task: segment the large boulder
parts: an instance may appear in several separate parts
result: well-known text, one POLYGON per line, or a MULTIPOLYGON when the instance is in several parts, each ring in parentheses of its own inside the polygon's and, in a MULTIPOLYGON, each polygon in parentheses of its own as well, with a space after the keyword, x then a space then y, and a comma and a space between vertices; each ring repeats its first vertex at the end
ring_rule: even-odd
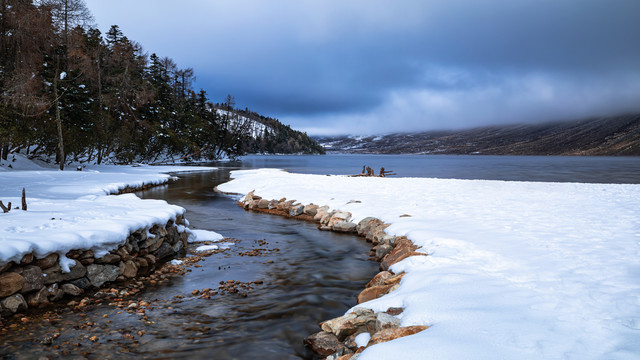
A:
POLYGON ((8 296, 13 294, 21 290, 24 283, 24 277, 16 273, 6 273, 0 274, 0 298, 8 296))

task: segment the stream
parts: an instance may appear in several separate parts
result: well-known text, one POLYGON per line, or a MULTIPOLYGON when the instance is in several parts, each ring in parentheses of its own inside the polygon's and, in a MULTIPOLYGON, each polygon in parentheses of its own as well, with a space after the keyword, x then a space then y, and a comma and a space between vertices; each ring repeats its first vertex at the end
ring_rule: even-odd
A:
POLYGON ((136 194, 142 198, 161 199, 186 208, 191 229, 213 230, 235 240, 228 250, 205 257, 183 275, 169 277, 134 294, 123 295, 125 303, 150 304, 144 314, 114 306, 114 299, 95 302, 80 311, 64 305, 53 312, 29 314, 21 319, 13 318, 12 331, 1 335, 0 357, 8 359, 59 358, 179 358, 202 359, 287 359, 313 358, 302 344, 305 337, 320 330, 317 323, 340 315, 356 304, 355 297, 377 271, 378 263, 368 260, 369 244, 355 236, 317 231, 317 224, 244 211, 231 197, 213 192, 212 187, 229 180, 229 169, 211 172, 178 173, 179 180, 165 186, 153 188, 136 194), (206 288, 216 289, 230 280, 251 284, 252 289, 233 293, 224 292, 206 299, 193 293, 206 288))

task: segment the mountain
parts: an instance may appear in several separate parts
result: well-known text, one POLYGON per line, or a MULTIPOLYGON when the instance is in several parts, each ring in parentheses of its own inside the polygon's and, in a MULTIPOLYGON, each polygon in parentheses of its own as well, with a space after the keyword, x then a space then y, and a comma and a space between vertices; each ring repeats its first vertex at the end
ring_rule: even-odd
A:
POLYGON ((319 137, 314 138, 330 153, 410 154, 475 154, 498 155, 615 155, 640 156, 640 113, 619 116, 595 118, 573 121, 501 126, 490 126, 458 131, 434 131, 414 133, 400 133, 377 136, 353 136, 319 137))

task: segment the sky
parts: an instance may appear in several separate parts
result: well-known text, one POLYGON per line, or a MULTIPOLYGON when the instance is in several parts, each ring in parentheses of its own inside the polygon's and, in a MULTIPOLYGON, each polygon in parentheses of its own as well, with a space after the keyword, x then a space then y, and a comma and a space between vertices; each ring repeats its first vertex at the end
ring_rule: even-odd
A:
POLYGON ((213 102, 222 102, 227 93, 235 97, 237 107, 250 109, 313 135, 370 134, 468 128, 487 125, 540 122, 622 114, 640 110, 640 0, 482 0, 184 0, 179 2, 166 0, 85 0, 102 32, 117 23, 127 37, 140 43, 147 52, 173 58, 180 68, 193 67, 196 77, 195 89, 205 89, 213 102))

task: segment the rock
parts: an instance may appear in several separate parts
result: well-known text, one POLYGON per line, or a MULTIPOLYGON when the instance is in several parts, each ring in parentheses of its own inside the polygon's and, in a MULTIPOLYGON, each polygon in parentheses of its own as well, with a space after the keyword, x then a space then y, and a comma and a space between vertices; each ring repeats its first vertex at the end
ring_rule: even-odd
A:
MULTIPOLYGON (((139 247, 145 249, 152 252, 156 250, 161 246, 163 242, 162 238, 158 236, 153 236, 155 237, 149 237, 143 242, 139 244, 139 247)), ((121 259, 120 255, 115 255, 117 256, 121 259)), ((112 263, 114 262, 109 262, 112 263)))
MULTIPOLYGON (((122 261, 126 261, 131 259, 131 257, 125 246, 121 246, 116 252, 121 258, 122 261)), ((156 238, 160 239, 164 238, 164 236, 160 237, 159 235, 156 235, 156 238)), ((159 232, 159 231, 160 230, 156 231, 159 232)))
POLYGON ((385 229, 390 225, 388 224, 382 224, 375 228, 372 232, 371 238, 368 240, 371 240, 373 244, 379 244, 382 240, 384 238, 389 235, 385 232, 385 229))
POLYGON ((24 277, 16 273, 10 272, 12 273, 4 273, 0 274, 0 298, 8 296, 13 294, 21 290, 24 283, 24 277))
POLYGON ((327 225, 333 228, 334 225, 341 222, 348 222, 351 218, 352 214, 348 212, 336 211, 330 219, 327 225))
POLYGON ((73 280, 85 276, 87 272, 86 267, 77 260, 74 267, 70 268, 70 272, 66 273, 62 273, 62 271, 59 265, 55 265, 52 267, 43 270, 44 280, 45 285, 51 284, 59 282, 73 280))
POLYGON ((414 250, 418 248, 410 241, 406 239, 401 239, 397 241, 397 244, 393 251, 384 257, 379 267, 383 270, 388 270, 390 266, 414 254, 414 250))
POLYGON ((381 221, 376 218, 372 217, 366 217, 359 222, 356 230, 359 235, 364 236, 371 228, 376 226, 382 223, 381 221))
POLYGON ((76 279, 72 281, 69 282, 69 284, 71 284, 83 290, 89 289, 91 286, 91 282, 85 277, 81 277, 83 278, 76 279))
POLYGON ((174 251, 174 255, 177 255, 182 256, 186 254, 185 243, 181 241, 177 241, 172 247, 173 253, 174 251))
POLYGON ((360 304, 377 298, 387 293, 387 291, 394 285, 381 285, 379 286, 374 286, 367 288, 361 292, 357 297, 357 303, 360 304))
POLYGON ((3 299, 0 303, 0 308, 2 309, 2 313, 9 315, 9 314, 13 314, 17 312, 27 310, 28 305, 24 298, 21 294, 16 294, 3 299))
POLYGON ((372 278, 366 286, 366 288, 377 286, 384 285, 386 280, 394 276, 393 275, 392 273, 388 271, 381 271, 372 278))
POLYGON ((393 248, 395 246, 396 236, 390 235, 385 235, 380 242, 380 244, 386 244, 390 245, 393 248))
POLYGON ((334 334, 327 332, 322 331, 315 334, 311 335, 304 340, 304 343, 310 347, 312 351, 324 357, 328 356, 341 350, 346 347, 338 339, 334 334))
POLYGON ((112 264, 120 262, 121 258, 120 256, 116 254, 111 254, 109 253, 98 259, 97 258, 95 262, 101 264, 112 264))
POLYGON ((376 260, 380 261, 385 256, 393 251, 393 246, 392 246, 388 244, 381 244, 376 247, 376 256, 375 254, 376 260))
POLYGON ((30 253, 25 255, 24 255, 20 262, 20 265, 26 265, 31 264, 34 260, 34 255, 30 253))
POLYGON ((399 327, 401 323, 399 319, 387 313, 376 313, 376 323, 375 327, 377 332, 386 329, 399 327))
POLYGON ((77 286, 70 283, 66 283, 61 286, 62 291, 66 294, 70 295, 75 296, 81 295, 84 291, 80 288, 77 286))
POLYGON ((13 262, 8 262, 10 263, 1 264, 0 267, 0 274, 8 270, 13 266, 13 262))
POLYGON ((148 254, 143 257, 146 259, 150 266, 154 265, 157 261, 157 259, 154 255, 150 254, 148 254))
POLYGON ((273 210, 273 209, 277 209, 277 207, 279 203, 277 200, 270 200, 268 204, 268 209, 273 210))
POLYGON ((354 319, 358 316, 353 313, 349 313, 340 317, 328 320, 320 324, 322 330, 330 333, 337 334, 339 329, 343 326, 344 322, 349 320, 354 319))
POLYGON ((260 199, 258 203, 258 208, 261 209, 268 209, 269 205, 269 200, 264 199, 260 199))
POLYGON ((327 225, 328 227, 328 224, 333 214, 331 213, 326 213, 320 220, 320 224, 323 225, 327 225))
POLYGON ((149 264, 146 258, 142 257, 137 257, 139 258, 134 259, 135 264, 137 265, 138 269, 144 268, 148 268, 149 266, 149 264))
POLYGON ((167 243, 163 243, 159 248, 154 254, 155 255, 157 259, 163 259, 172 256, 176 253, 172 247, 172 246, 167 243))
POLYGON ((254 209, 258 208, 259 202, 261 200, 251 200, 248 205, 249 210, 250 209, 254 209))
POLYGON ((255 190, 252 190, 252 191, 245 195, 245 197, 240 201, 244 203, 245 203, 251 200, 253 200, 253 198, 255 190))
POLYGON ((403 273, 398 274, 386 280, 385 280, 384 284, 387 285, 394 285, 399 284, 403 276, 407 274, 403 272, 403 273))
POLYGON ((295 216, 302 215, 304 212, 305 205, 292 205, 289 211, 289 215, 291 216, 295 216))
POLYGON ((95 259, 93 258, 84 258, 79 260, 82 265, 89 265, 95 263, 95 259))
POLYGON ((313 217, 314 216, 316 215, 319 207, 318 205, 310 204, 306 206, 305 205, 303 212, 305 214, 313 217))
POLYGON ((46 288, 48 295, 48 300, 52 302, 54 302, 59 300, 63 298, 65 294, 64 292, 57 283, 50 285, 46 288))
POLYGON ((321 221, 321 220, 325 215, 329 214, 329 207, 325 205, 325 206, 320 207, 318 208, 316 213, 314 216, 314 220, 317 221, 321 221))
POLYGON ((91 250, 86 250, 80 255, 79 259, 94 258, 94 252, 91 250))
POLYGON ((365 331, 370 332, 375 330, 375 325, 376 319, 372 310, 361 308, 355 308, 352 312, 331 320, 322 323, 321 328, 325 331, 333 333, 342 342, 346 337, 356 333, 365 331))
POLYGON ((409 326, 407 327, 401 327, 386 329, 379 331, 372 336, 367 346, 371 346, 376 344, 393 340, 402 337, 415 334, 429 328, 426 326, 409 326))
POLYGON ((49 293, 48 289, 45 286, 38 291, 34 293, 29 294, 27 298, 27 302, 29 307, 38 307, 49 303, 48 297, 49 293))
POLYGON ((121 262, 119 265, 119 270, 120 274, 128 278, 132 278, 136 276, 138 271, 138 267, 136 265, 133 261, 130 260, 125 262, 121 262))
POLYGON ((30 266, 26 266, 23 270, 22 275, 24 278, 24 283, 20 292, 24 294, 32 291, 41 289, 45 284, 42 269, 36 266, 32 265, 30 266))
POLYGON ((119 274, 119 267, 112 265, 102 265, 92 264, 87 267, 87 277, 93 286, 98 287, 102 286, 106 282, 111 281, 115 281, 119 274))
POLYGON ((355 233, 357 225, 355 223, 351 222, 350 222, 343 221, 335 223, 332 227, 332 231, 333 230, 337 232, 351 233, 355 233))

